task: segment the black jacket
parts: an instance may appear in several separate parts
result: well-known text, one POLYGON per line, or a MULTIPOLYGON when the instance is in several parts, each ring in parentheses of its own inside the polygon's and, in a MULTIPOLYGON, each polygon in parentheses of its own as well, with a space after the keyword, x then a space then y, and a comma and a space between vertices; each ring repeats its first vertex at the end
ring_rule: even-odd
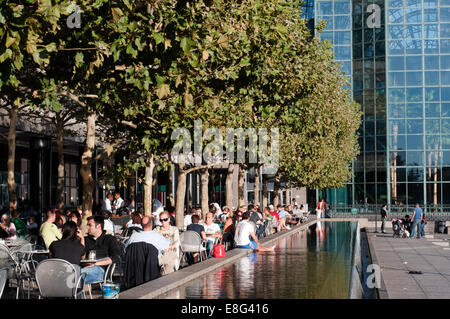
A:
POLYGON ((138 242, 130 244, 126 249, 124 273, 125 277, 125 283, 127 288, 131 288, 161 277, 158 260, 158 250, 151 244, 144 242, 138 242))
POLYGON ((107 235, 104 231, 101 236, 96 239, 89 235, 90 236, 85 237, 86 256, 88 256, 90 250, 96 250, 96 258, 99 259, 107 257, 111 258, 113 263, 119 264, 120 260, 121 250, 120 246, 116 238, 111 235, 107 235))

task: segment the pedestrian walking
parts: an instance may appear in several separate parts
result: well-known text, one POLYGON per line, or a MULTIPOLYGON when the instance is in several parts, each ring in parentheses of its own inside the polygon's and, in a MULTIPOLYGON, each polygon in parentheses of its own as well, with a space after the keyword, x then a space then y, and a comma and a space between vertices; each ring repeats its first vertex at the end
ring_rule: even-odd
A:
POLYGON ((387 205, 385 204, 383 204, 380 214, 381 214, 381 229, 382 233, 386 233, 385 230, 385 221, 387 217, 388 213, 387 209, 387 205))

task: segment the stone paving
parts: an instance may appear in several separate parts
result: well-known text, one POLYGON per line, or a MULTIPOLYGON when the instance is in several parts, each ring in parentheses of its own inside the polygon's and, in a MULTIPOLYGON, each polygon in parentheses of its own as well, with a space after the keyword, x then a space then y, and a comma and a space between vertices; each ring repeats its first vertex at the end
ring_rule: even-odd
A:
POLYGON ((385 234, 379 233, 374 233, 373 229, 369 229, 368 236, 372 257, 372 262, 381 266, 381 286, 379 293, 381 299, 450 299, 450 251, 449 247, 450 235, 444 234, 440 234, 426 235, 426 237, 421 239, 397 238, 392 238, 392 231, 385 234), (410 274, 409 271, 419 271, 423 274, 410 274))

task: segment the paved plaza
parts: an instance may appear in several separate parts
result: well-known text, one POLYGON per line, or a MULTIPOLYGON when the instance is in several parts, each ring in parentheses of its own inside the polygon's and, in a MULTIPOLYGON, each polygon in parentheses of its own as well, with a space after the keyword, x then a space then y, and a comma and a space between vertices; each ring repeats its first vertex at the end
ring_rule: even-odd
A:
POLYGON ((392 238, 392 231, 385 234, 375 233, 369 229, 368 236, 371 247, 372 259, 372 263, 380 265, 382 282, 380 292, 380 299, 450 299, 450 235, 444 234, 432 234, 420 239, 398 238, 392 238), (421 272, 421 274, 411 274, 410 272, 421 272))

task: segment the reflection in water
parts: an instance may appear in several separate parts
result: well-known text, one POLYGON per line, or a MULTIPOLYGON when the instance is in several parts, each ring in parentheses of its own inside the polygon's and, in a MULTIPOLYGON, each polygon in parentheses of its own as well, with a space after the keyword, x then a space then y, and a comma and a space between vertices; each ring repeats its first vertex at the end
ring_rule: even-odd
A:
POLYGON ((307 230, 303 230, 277 242, 274 253, 252 253, 236 262, 190 282, 158 297, 175 299, 182 298, 198 298, 209 299, 216 298, 229 299, 252 298, 347 298, 350 278, 352 247, 357 224, 349 222, 318 222, 307 230))

